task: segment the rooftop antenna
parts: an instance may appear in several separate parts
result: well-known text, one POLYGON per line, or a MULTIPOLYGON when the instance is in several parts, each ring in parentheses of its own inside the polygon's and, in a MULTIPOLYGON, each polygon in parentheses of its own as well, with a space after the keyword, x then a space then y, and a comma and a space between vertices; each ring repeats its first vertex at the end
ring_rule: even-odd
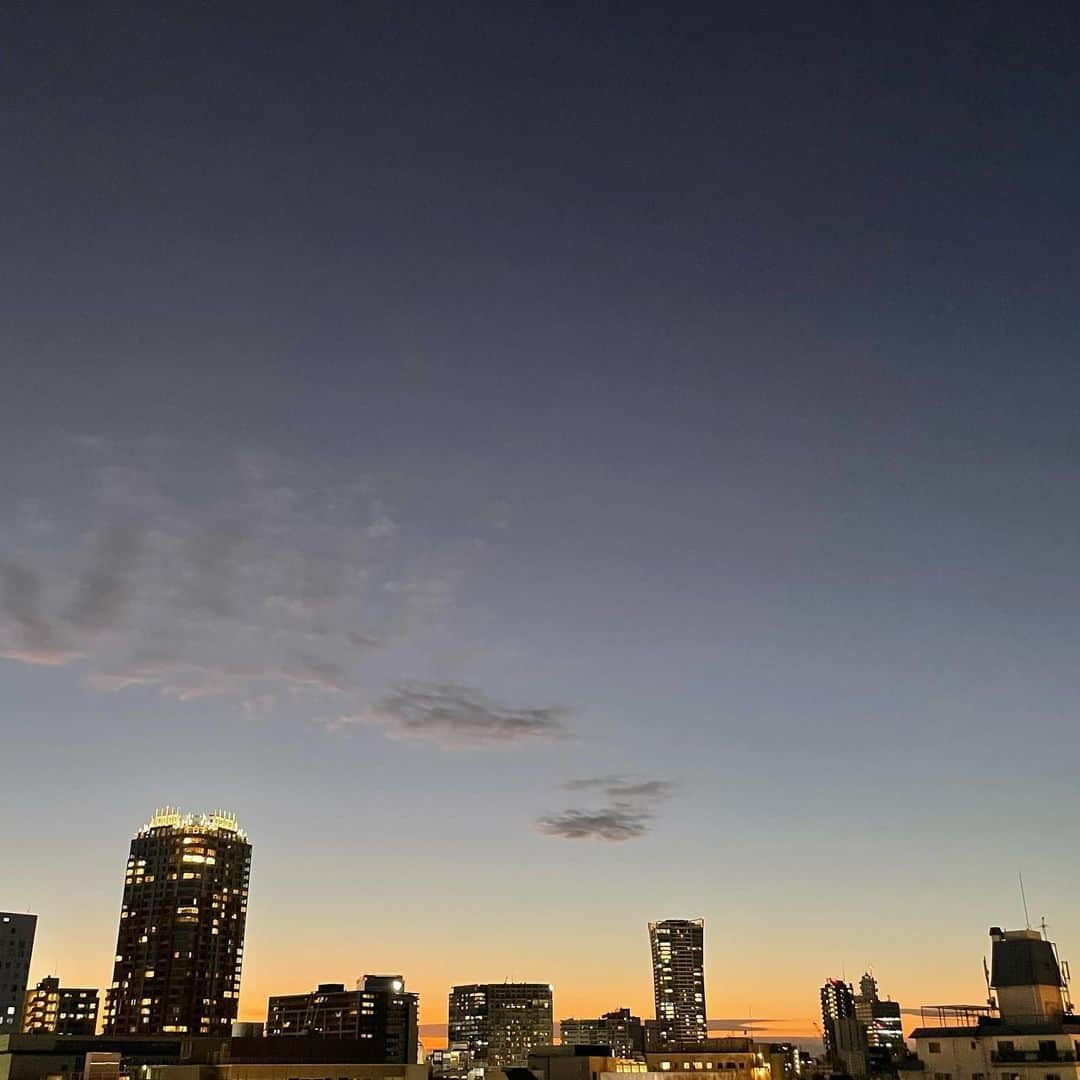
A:
POLYGON ((1030 931, 1031 927, 1022 875, 1022 871, 1018 873, 1019 880, 1019 884, 1024 912, 1026 928, 1030 931))

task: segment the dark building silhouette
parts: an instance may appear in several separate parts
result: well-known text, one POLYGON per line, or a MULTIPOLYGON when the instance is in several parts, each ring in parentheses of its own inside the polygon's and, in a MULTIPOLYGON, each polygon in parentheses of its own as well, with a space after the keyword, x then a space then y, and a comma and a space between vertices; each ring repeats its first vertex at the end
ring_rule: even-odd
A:
POLYGON ((460 985, 450 988, 449 1004, 448 1045, 469 1051, 475 1065, 494 1068, 525 1067, 530 1052, 536 1047, 553 1043, 552 987, 547 983, 501 983, 460 985))
POLYGON ((228 1035, 237 1015, 249 886, 251 847, 232 814, 191 815, 168 807, 157 813, 132 841, 127 866, 112 985, 107 993, 104 1028, 107 1035, 178 1033, 196 1035, 228 1035))
POLYGON ((0 912, 0 1035, 21 1033, 24 1007, 37 920, 37 915, 0 912))
POLYGON ((616 1057, 631 1058, 643 1054, 645 1049, 644 1030, 641 1018, 633 1015, 628 1007, 606 1013, 596 1019, 584 1019, 570 1018, 560 1021, 560 1040, 563 1045, 592 1046, 601 1045, 610 1047, 616 1057))
POLYGON ((418 1056, 418 994, 406 992, 403 976, 366 975, 356 989, 347 990, 343 984, 321 984, 311 993, 273 996, 269 999, 266 1032, 269 1037, 313 1036, 359 1040, 370 1049, 370 1063, 415 1064, 418 1056))
POLYGON ((654 986, 656 1024, 654 1029, 657 1048, 700 1042, 708 1037, 703 961, 703 920, 686 920, 674 919, 649 924, 654 986))
POLYGON ((27 992, 23 1023, 23 1032, 29 1034, 49 1034, 81 1036, 93 1035, 96 1029, 99 1006, 99 991, 95 988, 78 988, 62 987, 57 977, 45 977, 36 986, 27 992))

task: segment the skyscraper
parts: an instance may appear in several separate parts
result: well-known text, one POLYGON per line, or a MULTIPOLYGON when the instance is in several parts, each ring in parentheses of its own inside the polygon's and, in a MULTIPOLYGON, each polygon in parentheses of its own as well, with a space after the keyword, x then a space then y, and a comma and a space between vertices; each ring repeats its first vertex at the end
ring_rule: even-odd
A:
POLYGON ((468 1050, 476 1064, 494 1068, 526 1065, 529 1052, 535 1047, 553 1043, 553 1026, 552 985, 535 983, 494 983, 452 986, 449 998, 448 1045, 468 1050))
POLYGON ((697 1042, 706 1039, 708 1034, 703 965, 703 919, 689 920, 674 919, 649 924, 653 971, 657 1038, 661 1047, 697 1042))
POLYGON ((37 915, 0 912, 0 1035, 19 1033, 22 1029, 22 1019, 37 920, 37 915))
POLYGON ((46 977, 26 993, 26 1005, 23 1023, 23 1032, 30 1034, 85 1035, 90 1036, 95 1034, 99 1005, 99 991, 95 988, 80 988, 62 987, 57 977, 46 977))
POLYGON ((366 975, 355 990, 346 990, 344 984, 320 984, 313 993, 275 996, 269 998, 266 1034, 276 1037, 310 1035, 332 1038, 346 1038, 364 1041, 369 1048, 371 1063, 416 1064, 418 1054, 418 994, 406 992, 403 976, 366 975))
POLYGON ((157 812, 132 840, 127 865, 112 984, 107 993, 104 1030, 106 1034, 155 1034, 159 1033, 228 1034, 237 1015, 248 896, 251 847, 231 813, 195 815, 168 808, 157 812))

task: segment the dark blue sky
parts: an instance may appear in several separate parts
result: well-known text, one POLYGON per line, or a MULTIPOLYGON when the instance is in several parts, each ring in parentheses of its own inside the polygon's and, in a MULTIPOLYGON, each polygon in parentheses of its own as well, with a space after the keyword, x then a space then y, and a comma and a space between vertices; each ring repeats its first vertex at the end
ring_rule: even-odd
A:
MULTIPOLYGON (((474 889, 504 899, 506 950, 564 987, 568 1013, 637 1000, 646 918, 705 914, 714 962, 803 1032, 820 978, 874 960, 889 993, 971 996, 985 924, 1014 920, 1014 867, 1022 863, 1062 922, 1079 881, 1057 851, 1057 823, 1073 816, 1079 588, 1076 584, 1080 261, 1080 44, 1072 5, 732 9, 723 5, 317 4, 13 6, 0 33, 0 600, 0 707, 6 756, 22 765, 0 791, 5 814, 52 788, 42 827, 57 834, 88 797, 101 802, 102 848, 85 856, 92 933, 74 934, 58 883, 86 844, 46 851, 21 841, 13 888, 42 914, 47 941, 85 978, 104 981, 124 837, 160 802, 234 807, 253 835, 267 896, 292 896, 298 847, 315 863, 348 854, 347 881, 390 880, 410 867, 452 883, 441 912, 394 908, 371 886, 359 921, 387 918, 375 942, 358 933, 354 964, 414 969, 435 1022, 445 981, 508 974, 468 967, 474 889), (558 956, 569 923, 601 901, 547 890, 603 873, 620 899, 620 917, 558 956), (783 995, 744 939, 718 930, 766 912, 788 928, 776 944, 796 973, 783 995), (898 919, 967 971, 927 986, 923 960, 892 944, 898 919), (760 887, 745 893, 701 853, 720 849, 760 887), (360 835, 324 826, 336 814, 371 823, 360 835), (911 902, 931 886, 942 910, 912 913, 911 902), (611 986, 588 983, 601 949, 611 986), (529 943, 515 936, 516 917, 535 920, 529 943), (653 886, 642 866, 670 868, 653 886)), ((284 976, 325 981, 353 901, 326 909, 326 939, 275 946, 289 920, 283 899, 255 914, 245 1007, 253 1017, 284 976)), ((730 1016, 749 1004, 718 979, 709 999, 730 1016)))

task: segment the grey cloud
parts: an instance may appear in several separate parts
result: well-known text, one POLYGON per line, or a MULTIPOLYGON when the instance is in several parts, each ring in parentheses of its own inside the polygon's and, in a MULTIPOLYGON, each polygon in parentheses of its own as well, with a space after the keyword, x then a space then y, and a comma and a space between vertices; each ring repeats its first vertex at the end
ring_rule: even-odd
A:
POLYGON ((354 724, 373 724, 383 727, 388 737, 395 739, 433 742, 447 749, 501 746, 546 739, 566 738, 570 734, 563 721, 564 711, 557 708, 522 708, 498 704, 474 689, 454 684, 416 684, 403 685, 372 708, 355 715, 341 717, 328 726, 333 730, 354 724))
POLYGON ((640 837, 650 831, 658 803, 672 796, 676 785, 668 779, 632 777, 616 774, 600 776, 572 779, 561 785, 562 790, 578 793, 595 793, 607 801, 603 806, 591 808, 570 808, 558 814, 542 817, 536 823, 537 829, 546 835, 563 839, 594 839, 617 842, 640 837))
POLYGON ((142 544, 142 533, 134 528, 117 528, 109 531, 99 542, 90 564, 79 580, 75 598, 68 616, 70 623, 78 630, 97 630, 113 625, 120 616, 131 595, 133 577, 142 544))
POLYGON ((609 842, 620 842, 641 837, 649 831, 651 815, 648 811, 628 803, 616 803, 610 806, 596 810, 571 809, 561 813, 540 818, 536 823, 536 828, 546 835, 562 839, 591 839, 609 842))
POLYGON ((0 562, 0 606, 6 621, 13 625, 15 640, 12 647, 33 652, 52 650, 56 645, 55 636, 40 612, 43 591, 40 575, 31 568, 12 561, 0 562))
POLYGON ((609 775, 593 778, 573 779, 562 784, 563 790, 572 791, 597 790, 612 799, 662 799, 670 797, 674 792, 675 786, 671 781, 663 779, 646 779, 642 780, 616 775, 609 775))

